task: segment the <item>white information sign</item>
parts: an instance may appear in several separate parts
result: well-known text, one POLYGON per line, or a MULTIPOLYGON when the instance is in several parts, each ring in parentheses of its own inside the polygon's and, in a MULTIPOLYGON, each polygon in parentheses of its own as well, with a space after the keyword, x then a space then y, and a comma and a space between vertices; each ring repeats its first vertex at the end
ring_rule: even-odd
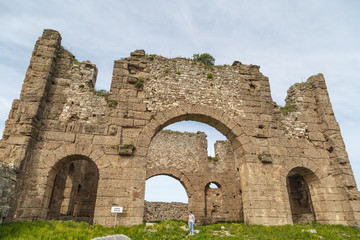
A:
POLYGON ((114 213, 122 213, 123 211, 123 207, 114 206, 111 208, 111 212, 114 213))

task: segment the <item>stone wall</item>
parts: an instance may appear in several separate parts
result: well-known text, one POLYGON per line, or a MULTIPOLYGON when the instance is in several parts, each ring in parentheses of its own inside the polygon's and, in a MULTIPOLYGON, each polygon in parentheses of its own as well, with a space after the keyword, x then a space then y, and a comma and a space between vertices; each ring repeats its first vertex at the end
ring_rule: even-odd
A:
POLYGON ((324 77, 320 74, 312 76, 304 83, 296 84, 289 89, 286 101, 287 108, 281 108, 272 101, 268 79, 256 65, 246 65, 236 61, 230 66, 209 66, 183 58, 168 59, 157 55, 148 55, 142 50, 133 51, 129 57, 115 61, 110 92, 105 93, 94 90, 97 72, 96 66, 88 61, 79 63, 72 54, 61 46, 61 36, 57 31, 47 29, 35 44, 19 99, 14 100, 0 144, 0 163, 17 173, 13 202, 8 215, 3 221, 17 221, 37 219, 46 219, 54 189, 56 177, 66 165, 73 161, 84 160, 93 163, 99 175, 94 213, 94 222, 109 226, 113 224, 112 206, 125 206, 118 224, 129 225, 142 223, 144 214, 144 192, 146 179, 157 174, 169 174, 180 180, 186 189, 189 199, 189 209, 193 209, 197 218, 205 221, 224 218, 243 218, 247 224, 260 224, 269 225, 292 224, 294 212, 289 201, 293 192, 288 192, 288 180, 293 174, 301 176, 308 186, 314 220, 324 223, 360 225, 360 198, 338 124, 330 102, 324 77), (156 143, 157 134, 168 125, 183 120, 190 120, 202 122, 214 127, 229 139, 229 146, 221 147, 224 157, 217 153, 223 162, 209 162, 206 155, 206 149, 198 142, 191 146, 181 143, 184 149, 168 146, 172 153, 166 158, 164 146, 158 146, 159 152, 150 150, 156 143), (206 187, 211 182, 217 183, 221 190, 220 199, 214 197, 213 190, 206 187), (186 159, 176 155, 181 151, 190 157, 186 159), (193 154, 191 150, 204 154, 200 155, 193 154), (153 155, 162 160, 157 162, 153 155), (211 212, 215 213, 209 218, 211 212))
POLYGON ((236 221, 243 220, 240 180, 239 174, 235 167, 235 157, 229 141, 217 141, 215 145, 215 152, 216 158, 208 158, 206 134, 202 132, 192 133, 188 133, 174 132, 165 130, 159 132, 153 139, 149 147, 149 151, 147 157, 147 178, 158 175, 168 175, 180 181, 186 191, 188 199, 189 210, 193 212, 197 219, 203 222, 230 221, 236 221), (209 191, 209 183, 216 183, 219 187, 214 195, 212 192, 216 190, 209 191))
POLYGON ((13 205, 15 191, 16 181, 16 174, 13 169, 7 167, 2 164, 0 164, 0 223, 1 223, 7 218, 11 215, 11 212, 13 205))
POLYGON ((188 208, 186 203, 174 202, 151 202, 145 201, 144 220, 145 222, 156 221, 161 221, 174 219, 187 221, 188 217, 188 208))

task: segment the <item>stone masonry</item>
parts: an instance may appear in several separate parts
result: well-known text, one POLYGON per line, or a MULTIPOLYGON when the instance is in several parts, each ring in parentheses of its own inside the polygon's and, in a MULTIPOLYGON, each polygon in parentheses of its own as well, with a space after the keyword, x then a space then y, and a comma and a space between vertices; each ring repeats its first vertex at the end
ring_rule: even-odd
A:
POLYGON ((149 221, 159 221, 170 220, 174 219, 187 221, 188 217, 188 206, 186 203, 176 202, 151 202, 145 201, 144 212, 144 221, 148 222, 149 221))
MULTIPOLYGON (((197 214, 197 220, 207 223, 222 221, 236 221, 243 220, 240 180, 238 171, 235 167, 235 156, 229 141, 217 141, 215 145, 215 150, 216 158, 208 158, 206 134, 202 132, 192 133, 182 133, 163 130, 156 135, 151 142, 147 156, 147 179, 160 174, 170 176, 180 181, 187 193, 189 209, 203 209, 204 215, 197 214), (218 188, 210 188, 211 183, 218 186, 218 188)), ((166 215, 166 213, 162 213, 159 215, 166 215)))
POLYGON ((1 222, 56 218, 62 214, 87 218, 91 221, 107 226, 113 226, 114 214, 110 212, 112 206, 124 206, 124 211, 118 217, 118 223, 122 225, 140 224, 143 220, 145 183, 148 178, 162 174, 173 176, 181 182, 186 189, 189 200, 188 209, 193 211, 197 219, 205 221, 221 221, 240 217, 248 224, 279 225, 310 219, 323 223, 360 226, 360 198, 337 121, 333 112, 323 75, 319 74, 310 77, 306 82, 296 84, 289 89, 285 108, 280 108, 271 98, 269 82, 256 65, 246 65, 236 61, 230 66, 217 66, 209 67, 189 59, 179 58, 168 59, 157 55, 148 55, 142 50, 133 51, 128 58, 114 61, 113 77, 109 93, 94 90, 97 73, 97 67, 89 61, 79 63, 72 54, 61 46, 61 36, 57 31, 46 29, 35 45, 26 74, 19 99, 14 100, 0 144, 0 184, 2 188, 0 204, 1 222), (190 150, 207 152, 201 145, 201 140, 191 147, 179 141, 177 152, 166 157, 165 151, 168 145, 153 147, 158 133, 166 126, 182 120, 200 121, 214 127, 228 138, 229 146, 219 145, 229 160, 217 163, 210 163, 194 154, 190 150), (184 162, 184 158, 178 159, 182 150, 195 168, 192 173, 184 162), (92 209, 82 207, 86 202, 92 209), (208 183, 214 183, 218 188, 213 188, 208 183), (81 208, 72 208, 74 202, 81 208), (73 174, 80 174, 75 179, 73 174))

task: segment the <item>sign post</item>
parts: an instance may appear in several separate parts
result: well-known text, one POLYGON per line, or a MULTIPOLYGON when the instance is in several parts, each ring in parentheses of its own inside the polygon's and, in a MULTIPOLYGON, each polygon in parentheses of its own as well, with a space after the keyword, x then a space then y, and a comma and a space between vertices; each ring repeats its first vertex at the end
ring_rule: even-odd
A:
POLYGON ((123 211, 123 207, 114 206, 111 208, 111 212, 114 213, 115 213, 114 228, 114 230, 117 222, 117 215, 118 213, 122 213, 123 211))

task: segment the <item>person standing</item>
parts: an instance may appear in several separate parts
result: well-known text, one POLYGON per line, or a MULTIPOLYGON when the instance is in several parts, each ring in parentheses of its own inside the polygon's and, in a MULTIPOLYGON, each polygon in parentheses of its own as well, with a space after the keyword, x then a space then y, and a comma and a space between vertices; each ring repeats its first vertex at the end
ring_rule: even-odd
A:
POLYGON ((189 217, 188 221, 189 227, 190 235, 194 235, 194 229, 195 217, 193 213, 191 212, 193 211, 189 211, 189 217))

